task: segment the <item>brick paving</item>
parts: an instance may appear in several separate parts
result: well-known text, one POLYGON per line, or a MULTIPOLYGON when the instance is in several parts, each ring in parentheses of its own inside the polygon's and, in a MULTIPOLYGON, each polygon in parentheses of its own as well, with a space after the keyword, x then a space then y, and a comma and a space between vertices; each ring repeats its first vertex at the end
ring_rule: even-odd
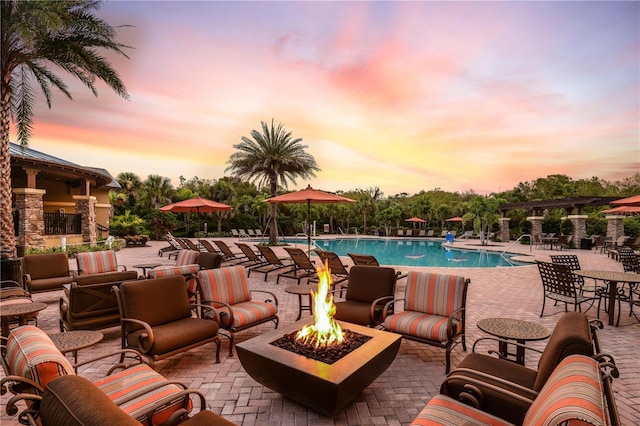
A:
MULTIPOLYGON (((227 357, 228 340, 223 339, 220 364, 214 364, 214 345, 210 344, 157 363, 156 370, 168 378, 181 381, 191 388, 199 389, 207 396, 208 408, 241 425, 404 425, 409 424, 432 396, 438 393, 440 384, 445 377, 445 361, 444 350, 403 339, 399 353, 389 369, 376 380, 351 404, 334 418, 322 416, 258 384, 245 373, 237 357, 227 357)), ((536 265, 506 268, 422 268, 427 270, 459 274, 471 279, 467 304, 467 333, 468 351, 476 339, 486 336, 475 326, 479 319, 491 316, 505 316, 536 321, 552 329, 564 308, 548 303, 543 318, 539 317, 542 299, 542 289, 536 265)), ((613 355, 620 370, 620 378, 614 380, 617 404, 623 424, 635 424, 640 416, 640 364, 637 352, 640 347, 640 325, 635 318, 628 316, 629 308, 623 305, 620 327, 605 326, 600 335, 604 349, 613 355)), ((279 310, 281 324, 291 323, 297 317, 298 297, 284 292, 289 283, 285 278, 276 286, 274 273, 264 282, 261 274, 255 274, 248 280, 252 289, 267 289, 276 293, 280 303, 279 310)), ((166 256, 158 258, 158 249, 167 245, 163 242, 150 242, 147 247, 125 249, 117 253, 119 263, 131 268, 135 264, 159 261, 171 263, 166 256)), ((34 300, 47 303, 49 308, 39 314, 39 326, 49 333, 58 332, 58 302, 61 292, 34 294, 34 300)), ((120 348, 119 327, 103 330, 105 337, 101 343, 79 352, 79 362, 120 348)), ((583 269, 622 270, 621 265, 603 254, 580 250, 567 251, 578 255, 583 269)), ((108 360, 81 367, 78 373, 90 379, 100 378, 113 360, 108 360)), ((515 245, 509 251, 523 253, 544 260, 555 252, 515 245)), ((235 339, 239 342, 274 328, 270 322, 237 334, 235 339)), ((466 354, 459 345, 452 352, 452 369, 462 360, 466 354)), ((2 398, 1 425, 18 424, 4 412, 5 394, 2 398)), ((526 362, 528 367, 537 368, 537 355, 529 350, 526 362)), ((506 245, 493 243, 485 249, 503 251, 506 245)), ((404 283, 400 280, 396 292, 398 297, 403 297, 404 283)), ((542 349, 546 342, 531 342, 531 346, 542 349)), ((586 313, 591 318, 596 318, 595 306, 586 313)), ((287 257, 283 249, 277 248, 283 258, 287 257)), ((601 317, 606 323, 607 316, 604 312, 601 317)), ((75 259, 69 263, 75 270, 75 259)), ((236 239, 226 239, 231 245, 236 239)), ((466 243, 456 242, 460 247, 466 243)))

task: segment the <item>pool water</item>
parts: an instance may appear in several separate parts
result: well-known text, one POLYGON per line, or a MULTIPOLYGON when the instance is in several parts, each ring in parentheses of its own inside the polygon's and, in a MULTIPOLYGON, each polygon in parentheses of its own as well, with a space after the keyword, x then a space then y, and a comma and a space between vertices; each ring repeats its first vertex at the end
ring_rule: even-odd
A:
MULTIPOLYGON (((414 266, 449 267, 501 267, 520 266, 524 264, 509 260, 514 255, 490 252, 479 250, 465 250, 442 246, 443 241, 388 238, 343 238, 341 239, 315 239, 315 245, 324 250, 332 251, 341 256, 346 256, 350 253, 367 254, 375 256, 379 263, 385 265, 414 266)), ((306 240, 297 240, 296 244, 305 244, 306 240)))

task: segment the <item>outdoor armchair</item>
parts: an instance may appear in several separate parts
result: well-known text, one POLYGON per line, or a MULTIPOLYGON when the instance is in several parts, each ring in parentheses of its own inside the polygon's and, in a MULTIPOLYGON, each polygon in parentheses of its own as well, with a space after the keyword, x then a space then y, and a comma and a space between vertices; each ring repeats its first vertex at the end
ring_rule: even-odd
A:
MULTIPOLYGON (((537 370, 531 369, 508 360, 476 352, 479 342, 492 342, 501 340, 494 338, 481 338, 474 344, 473 351, 450 374, 451 378, 443 383, 440 392, 457 400, 464 391, 469 378, 474 379, 475 393, 481 404, 481 409, 520 425, 531 402, 542 388, 561 361, 570 355, 577 354, 589 356, 594 355, 594 345, 591 334, 596 332, 590 325, 587 317, 579 312, 569 312, 560 317, 538 361, 537 370), (506 397, 501 394, 503 389, 526 399, 523 401, 516 397, 506 397)), ((529 347, 523 345, 528 351, 541 352, 529 347)))
POLYGON ((62 289, 65 284, 69 284, 73 281, 73 277, 69 267, 69 260, 66 253, 52 253, 48 254, 37 254, 27 255, 23 257, 23 261, 24 275, 23 280, 26 290, 30 293, 34 293, 62 289))
MULTIPOLYGON (((118 287, 114 285, 113 290, 117 297, 121 319, 121 343, 123 349, 129 348, 138 350, 149 359, 151 363, 211 342, 216 343, 216 363, 219 363, 220 339, 218 334, 219 322, 200 318, 193 318, 185 283, 185 278, 181 275, 159 278, 125 282, 118 287)), ((213 308, 205 308, 213 312, 213 308)))
POLYGON ((77 271, 78 275, 87 275, 91 274, 112 272, 125 271, 128 269, 123 265, 118 265, 116 254, 114 250, 103 250, 105 251, 87 252, 76 253, 77 271))
POLYGON ((213 318, 214 314, 220 323, 220 327, 228 332, 229 343, 229 356, 233 356, 234 337, 236 333, 266 322, 274 322, 277 329, 279 319, 277 314, 278 310, 278 299, 272 292, 248 289, 246 269, 241 264, 217 269, 205 270, 198 272, 197 276, 202 305, 214 307, 216 310, 212 312, 203 309, 201 317, 206 318, 213 318), (263 301, 253 300, 253 293, 263 293, 268 298, 263 301))
MULTIPOLYGON (((336 310, 335 319, 366 326, 375 326, 379 324, 382 318, 382 312, 385 304, 393 300, 397 277, 395 269, 387 267, 365 266, 354 266, 349 276, 345 300, 335 302, 336 310)), ((336 290, 333 292, 340 292, 344 290, 336 290)))
POLYGON ((465 316, 467 290, 470 280, 461 276, 412 271, 408 272, 404 299, 397 299, 388 303, 384 308, 382 322, 385 330, 401 334, 405 338, 443 348, 446 352, 446 374, 450 369, 450 352, 460 342, 466 352, 465 331, 465 316), (391 314, 391 308, 398 302, 405 302, 403 311, 391 314))

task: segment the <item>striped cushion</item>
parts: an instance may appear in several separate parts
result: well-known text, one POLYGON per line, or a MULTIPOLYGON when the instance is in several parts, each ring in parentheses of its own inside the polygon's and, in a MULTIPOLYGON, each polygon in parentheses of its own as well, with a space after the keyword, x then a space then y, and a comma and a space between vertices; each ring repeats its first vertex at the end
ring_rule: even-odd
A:
POLYGON ((563 360, 555 369, 528 410, 523 423, 529 425, 566 425, 579 424, 602 425, 608 424, 605 409, 604 393, 598 363, 592 358, 581 355, 571 355, 563 360))
POLYGON ((198 258, 199 256, 199 252, 192 250, 181 250, 178 254, 176 260, 176 266, 190 265, 197 263, 198 258))
MULTIPOLYGON (((242 266, 232 266, 223 268, 203 270, 198 272, 197 276, 200 284, 201 300, 206 301, 215 301, 222 302, 233 305, 251 300, 251 293, 248 288, 245 268, 242 266)), ((215 305, 216 309, 221 305, 215 305)))
POLYGON ((42 329, 28 325, 13 328, 8 336, 6 358, 11 374, 20 376, 34 381, 44 387, 52 380, 62 375, 71 375, 75 374, 73 367, 42 329))
MULTIPOLYGON (((448 317, 426 314, 420 312, 405 311, 389 316, 385 320, 384 327, 388 330, 395 332, 418 337, 430 340, 441 342, 448 340, 447 331, 447 327, 448 317)), ((460 322, 457 326, 461 327, 460 322)))
POLYGON ((78 273, 82 275, 117 271, 117 259, 114 251, 110 250, 105 251, 89 252, 78 253, 76 257, 78 273))
MULTIPOLYGON (((200 270, 200 266, 197 264, 189 264, 187 265, 179 266, 159 267, 149 270, 148 274, 148 278, 157 278, 175 275, 185 275, 196 274, 200 270)), ((190 279, 186 278, 187 290, 189 294, 195 294, 197 290, 197 282, 195 278, 190 279)))
POLYGON ((436 274, 424 272, 410 271, 407 277, 407 285, 405 293, 405 302, 404 309, 414 311, 443 316, 448 316, 454 311, 462 306, 464 294, 465 278, 460 276, 440 274, 436 274))
MULTIPOLYGON (((223 326, 228 327, 237 328, 260 321, 267 318, 275 316, 277 312, 276 306, 270 303, 250 301, 232 305, 234 322, 230 323, 230 315, 221 315, 220 317, 223 326)), ((223 307, 224 308, 218 308, 219 314, 228 313, 228 309, 223 307)))
POLYGON ((437 426, 438 425, 446 426, 457 425, 485 425, 490 426, 509 425, 510 423, 489 414, 483 412, 463 403, 443 395, 435 395, 428 403, 415 419, 411 423, 412 426, 423 425, 437 426))
POLYGON ((185 405, 191 403, 187 396, 179 396, 174 400, 153 415, 153 419, 148 419, 144 413, 148 410, 149 405, 157 401, 168 397, 181 391, 181 387, 174 384, 161 384, 167 382, 165 378, 145 364, 140 364, 94 382, 112 401, 128 414, 143 424, 160 424, 166 421, 171 414, 185 405))

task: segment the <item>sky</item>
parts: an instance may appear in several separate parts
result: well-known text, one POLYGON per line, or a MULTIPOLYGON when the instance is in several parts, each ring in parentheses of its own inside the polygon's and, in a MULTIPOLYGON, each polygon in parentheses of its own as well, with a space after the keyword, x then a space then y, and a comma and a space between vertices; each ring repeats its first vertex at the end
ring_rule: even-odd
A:
POLYGON ((288 189, 300 189, 309 185, 327 191, 379 188, 386 196, 434 189, 485 194, 513 189, 517 184, 553 174, 565 174, 576 180, 594 177, 616 181, 640 172, 640 2, 611 1, 379 2, 110 1, 103 4, 97 15, 119 29, 118 40, 132 48, 126 50, 129 59, 108 55, 127 87, 131 99, 122 99, 101 83, 98 98, 63 72, 59 73, 71 88, 74 101, 55 94, 51 110, 38 101, 30 147, 81 165, 106 168, 114 177, 121 172, 134 172, 144 180, 150 174, 168 176, 176 187, 183 178, 219 179, 223 177, 235 145, 265 122, 281 123, 305 144, 321 170, 308 181, 299 180, 288 189))

